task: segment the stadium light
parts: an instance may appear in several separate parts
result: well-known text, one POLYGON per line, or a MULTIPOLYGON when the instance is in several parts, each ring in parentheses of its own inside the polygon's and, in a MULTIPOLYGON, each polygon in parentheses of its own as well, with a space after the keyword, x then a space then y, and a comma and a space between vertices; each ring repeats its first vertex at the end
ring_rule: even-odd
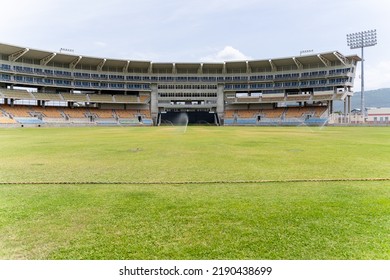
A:
POLYGON ((365 119, 365 115, 366 115, 365 111, 364 88, 364 48, 367 47, 373 46, 377 44, 377 38, 376 29, 372 30, 363 31, 355 33, 347 34, 347 42, 348 46, 352 49, 361 48, 361 60, 362 58, 361 67, 361 111, 363 118, 363 122, 365 119))
POLYGON ((314 51, 312 50, 301 50, 300 52, 300 56, 302 56, 302 54, 306 53, 310 53, 314 51))
POLYGON ((74 52, 74 49, 64 48, 60 48, 59 52, 61 53, 62 51, 69 52, 74 52))

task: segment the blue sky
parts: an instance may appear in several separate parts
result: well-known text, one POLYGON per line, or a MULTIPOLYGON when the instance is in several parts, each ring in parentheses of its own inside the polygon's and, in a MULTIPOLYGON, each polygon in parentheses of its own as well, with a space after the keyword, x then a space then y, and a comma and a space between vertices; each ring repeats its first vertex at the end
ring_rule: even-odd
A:
MULTIPOLYGON (((300 0, 290 1, 274 0, 270 1, 258 0, 166 0, 162 1, 150 0, 87 0, 7 0, 2 6, 2 27, 0 31, 0 42, 51 51, 58 51, 62 48, 74 49, 75 53, 88 56, 160 62, 189 62, 264 59, 294 56, 299 56, 301 50, 312 50, 316 53, 337 50, 344 54, 360 54, 360 49, 350 50, 346 42, 346 34, 366 30, 377 29, 378 45, 365 49, 366 90, 390 86, 390 0, 300 0)), ((355 90, 360 90, 360 81, 358 76, 355 83, 355 90)))

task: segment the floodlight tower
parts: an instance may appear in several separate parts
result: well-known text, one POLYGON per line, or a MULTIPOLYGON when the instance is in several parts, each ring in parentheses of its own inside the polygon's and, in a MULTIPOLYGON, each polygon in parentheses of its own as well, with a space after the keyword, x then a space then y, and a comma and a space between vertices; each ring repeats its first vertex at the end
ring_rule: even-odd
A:
POLYGON ((371 30, 359 32, 355 33, 347 34, 347 42, 348 46, 352 49, 361 48, 361 57, 362 61, 361 62, 361 113, 363 117, 363 123, 365 120, 365 111, 364 88, 364 48, 376 45, 377 43, 376 29, 372 30, 371 30))

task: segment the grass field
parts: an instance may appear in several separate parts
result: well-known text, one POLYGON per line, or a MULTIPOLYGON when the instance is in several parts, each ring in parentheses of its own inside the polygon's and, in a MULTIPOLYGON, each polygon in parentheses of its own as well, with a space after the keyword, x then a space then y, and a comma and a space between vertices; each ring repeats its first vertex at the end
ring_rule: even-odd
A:
POLYGON ((64 128, 0 129, 0 259, 390 259, 390 181, 363 181, 287 182, 292 179, 390 178, 390 128, 355 127, 337 128, 280 127, 270 128, 248 127, 190 127, 185 131, 179 127, 143 128, 64 128), (274 180, 269 183, 237 183, 249 180, 274 180), (57 182, 68 184, 49 184, 57 182))

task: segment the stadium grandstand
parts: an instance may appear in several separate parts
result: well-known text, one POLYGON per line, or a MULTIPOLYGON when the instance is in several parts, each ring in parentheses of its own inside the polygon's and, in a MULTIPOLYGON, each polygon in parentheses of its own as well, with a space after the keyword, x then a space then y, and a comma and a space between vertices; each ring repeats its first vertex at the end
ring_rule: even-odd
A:
POLYGON ((357 63, 362 59, 355 55, 346 56, 336 51, 294 57, 247 61, 233 61, 217 63, 156 63, 148 61, 138 61, 100 58, 38 50, 0 43, 0 124, 5 125, 156 125, 173 122, 183 112, 187 113, 190 123, 205 123, 219 125, 297 125, 301 124, 322 125, 332 119, 334 101, 344 101, 344 117, 340 120, 348 122, 351 109, 351 99, 357 63))

